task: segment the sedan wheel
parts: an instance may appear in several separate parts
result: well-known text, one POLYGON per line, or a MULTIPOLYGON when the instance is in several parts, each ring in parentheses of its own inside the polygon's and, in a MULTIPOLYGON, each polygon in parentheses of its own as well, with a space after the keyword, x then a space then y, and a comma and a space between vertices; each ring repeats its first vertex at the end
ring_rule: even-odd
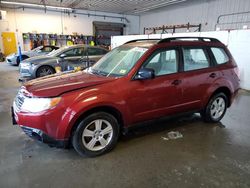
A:
POLYGON ((46 76, 52 74, 56 73, 55 72, 55 71, 52 67, 48 66, 44 66, 40 67, 37 71, 37 75, 36 73, 37 77, 41 77, 46 76))

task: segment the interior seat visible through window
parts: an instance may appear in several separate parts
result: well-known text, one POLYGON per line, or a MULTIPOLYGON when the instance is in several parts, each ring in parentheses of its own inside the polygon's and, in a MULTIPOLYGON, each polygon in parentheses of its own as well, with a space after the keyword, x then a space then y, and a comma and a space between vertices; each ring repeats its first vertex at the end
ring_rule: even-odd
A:
POLYGON ((153 56, 149 62, 145 65, 146 68, 150 68, 154 69, 155 73, 156 76, 167 75, 167 74, 176 73, 177 71, 177 54, 176 50, 162 50, 164 51, 160 51, 153 55, 153 56))

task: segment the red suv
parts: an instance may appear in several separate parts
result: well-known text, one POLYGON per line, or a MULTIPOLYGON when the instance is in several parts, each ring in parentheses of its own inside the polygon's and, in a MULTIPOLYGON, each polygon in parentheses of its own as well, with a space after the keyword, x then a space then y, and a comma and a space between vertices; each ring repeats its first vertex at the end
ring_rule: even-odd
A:
POLYGON ((55 75, 37 79, 23 85, 13 103, 13 120, 30 136, 48 144, 66 148, 70 143, 80 155, 95 156, 103 154, 111 150, 117 142, 120 132, 140 122, 186 112, 199 112, 206 122, 217 122, 222 119, 227 109, 231 104, 239 88, 238 68, 231 54, 222 42, 212 38, 185 38, 170 38, 159 40, 139 40, 131 41, 113 50, 107 54, 92 67, 84 71, 60 75, 55 75))

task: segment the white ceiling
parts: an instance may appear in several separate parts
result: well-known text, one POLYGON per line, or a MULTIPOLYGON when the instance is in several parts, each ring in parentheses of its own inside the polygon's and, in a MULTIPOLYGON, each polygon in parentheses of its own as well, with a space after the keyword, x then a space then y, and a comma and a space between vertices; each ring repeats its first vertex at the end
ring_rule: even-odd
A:
MULTIPOLYGON (((76 9, 80 9, 98 11, 102 11, 115 13, 126 14, 140 14, 153 10, 167 6, 170 6, 174 4, 181 3, 182 3, 188 0, 8 0, 6 1, 17 2, 27 3, 38 4, 43 4, 53 6, 59 6, 71 8, 76 9)), ((3 4, 0 5, 3 6, 3 4)))

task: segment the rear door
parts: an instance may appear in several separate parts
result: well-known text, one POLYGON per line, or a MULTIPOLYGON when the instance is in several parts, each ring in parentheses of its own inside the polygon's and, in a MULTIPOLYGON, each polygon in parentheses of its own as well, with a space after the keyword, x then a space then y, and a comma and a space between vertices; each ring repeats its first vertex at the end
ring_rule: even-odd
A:
POLYGON ((181 75, 183 83, 182 86, 183 95, 182 96, 183 111, 202 109, 202 99, 208 95, 208 90, 211 85, 220 75, 220 71, 215 67, 211 57, 208 52, 208 48, 203 46, 194 46, 196 47, 188 46, 183 46, 181 51, 182 51, 183 62, 181 75))

